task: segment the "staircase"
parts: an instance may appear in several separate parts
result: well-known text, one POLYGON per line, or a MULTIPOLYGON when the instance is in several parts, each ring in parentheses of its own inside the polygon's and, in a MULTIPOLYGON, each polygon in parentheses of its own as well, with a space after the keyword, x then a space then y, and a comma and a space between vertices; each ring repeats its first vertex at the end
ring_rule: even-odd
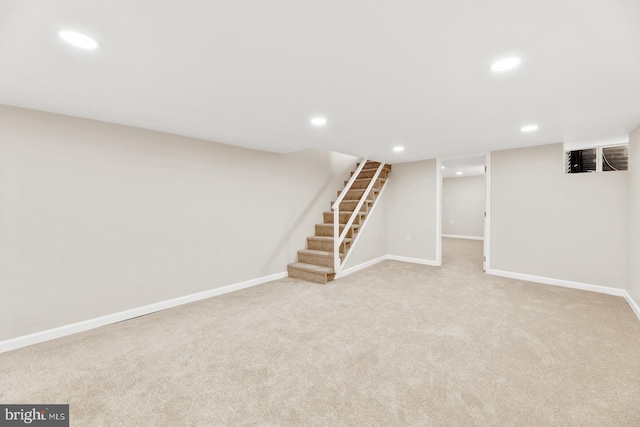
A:
POLYGON ((338 194, 337 200, 331 204, 332 210, 323 213, 323 223, 315 225, 315 235, 307 238, 307 249, 299 250, 297 255, 298 261, 288 265, 288 273, 289 277, 325 284, 334 279, 335 275, 341 270, 342 266, 378 196, 384 187, 392 166, 366 160, 357 164, 357 169, 351 172, 351 179, 345 182, 345 187, 338 194), (337 216, 338 222, 338 243, 334 238, 335 227, 334 220, 337 216), (334 256, 337 250, 339 256, 334 256))

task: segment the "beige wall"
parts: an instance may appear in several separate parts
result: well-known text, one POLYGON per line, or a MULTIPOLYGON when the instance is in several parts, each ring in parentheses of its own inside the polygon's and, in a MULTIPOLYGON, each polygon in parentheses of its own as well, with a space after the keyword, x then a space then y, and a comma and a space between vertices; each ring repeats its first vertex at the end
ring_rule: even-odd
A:
POLYGON ((357 159, 336 153, 307 151, 284 155, 262 152, 140 129, 9 107, 0 106, 0 282, 4 297, 0 299, 0 341, 157 302, 285 271, 321 219, 357 159))
POLYGON ((368 219, 366 227, 359 237, 358 241, 345 265, 345 269, 351 268, 365 263, 371 260, 387 255, 387 212, 388 206, 389 188, 387 187, 377 201, 375 208, 368 219))
POLYGON ((626 277, 628 172, 610 172, 568 175, 563 173, 563 150, 562 143, 542 146, 493 152, 491 156, 491 269, 617 288, 625 288, 626 277))
POLYGON ((459 177, 443 178, 442 197, 442 233, 448 235, 478 237, 483 237, 484 232, 485 188, 485 176, 473 176, 471 177, 459 177))
POLYGON ((628 270, 628 292, 637 304, 640 304, 640 125, 630 134, 629 149, 629 182, 630 186, 629 190, 628 233, 628 255, 627 260, 628 270))
MULTIPOLYGON (((353 156, 310 150, 281 155, 122 126, 15 108, 0 105, 0 284, 5 298, 0 299, 0 341, 284 271, 329 206, 357 160, 353 156)), ((564 175, 561 144, 492 153, 492 269, 620 288, 626 289, 640 303, 640 201, 639 187, 640 127, 630 137, 630 172, 564 175)), ((387 254, 427 260, 436 260, 436 161, 430 160, 394 165, 388 186, 345 268, 349 268, 387 254)))
POLYGON ((426 160, 416 162, 404 163, 393 166, 389 188, 387 237, 388 241, 388 253, 392 255, 436 261, 436 160, 426 160), (411 240, 406 240, 406 234, 411 234, 411 240))

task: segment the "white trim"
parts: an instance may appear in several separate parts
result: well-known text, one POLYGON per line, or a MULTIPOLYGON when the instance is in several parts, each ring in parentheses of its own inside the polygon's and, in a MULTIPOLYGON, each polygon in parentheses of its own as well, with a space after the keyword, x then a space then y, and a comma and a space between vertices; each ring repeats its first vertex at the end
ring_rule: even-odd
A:
POLYGON ((116 313, 39 332, 6 340, 0 342, 0 354, 9 351, 85 331, 127 320, 159 311, 202 300, 284 278, 288 276, 287 271, 274 274, 193 294, 140 307, 116 313))
POLYGON ((584 149, 588 149, 592 148, 603 147, 623 146, 629 144, 629 136, 625 137, 613 138, 602 140, 580 142, 563 143, 564 152, 577 150, 584 149))
MULTIPOLYGON (((354 173, 352 174, 350 179, 343 189, 338 195, 338 197, 332 206, 333 214, 333 234, 334 238, 333 243, 333 264, 335 273, 339 273, 341 270, 343 265, 340 260, 339 253, 339 248, 361 207, 366 197, 362 197, 353 213, 345 225, 341 235, 339 231, 340 224, 339 217, 339 208, 340 204, 364 167, 368 160, 366 157, 360 161, 354 173)), ((366 195, 368 195, 374 183, 379 175, 381 167, 383 167, 382 162, 376 173, 365 191, 366 195)))
MULTIPOLYGON (((344 226, 342 233, 339 233, 339 203, 334 206, 334 221, 333 225, 334 233, 334 269, 335 273, 339 273, 342 269, 347 258, 341 262, 339 258, 339 247, 346 237, 351 227, 361 210, 369 195, 372 191, 381 173, 386 164, 381 162, 364 192, 349 219, 344 226)), ((346 188, 342 190, 341 195, 346 194, 350 188, 344 187, 346 188)), ((380 191, 379 196, 384 189, 386 183, 385 179, 385 183, 380 191)), ((376 198, 373 204, 375 205, 379 198, 376 198)), ((371 209, 370 213, 373 209, 373 205, 371 209)), ((348 254, 349 250, 345 252, 348 254)), ((361 230, 364 224, 360 229, 361 230)))
POLYGON ((484 238, 482 237, 474 236, 454 235, 446 234, 442 234, 442 237, 445 238, 461 239, 476 240, 484 240, 484 238))
POLYGON ((622 289, 603 286, 550 278, 510 272, 492 269, 486 271, 492 275, 520 280, 537 283, 587 291, 622 297, 626 300, 634 314, 640 319, 640 307, 626 290, 622 289))
POLYGON ((339 210, 339 206, 342 201, 351 187, 353 183, 357 178, 357 177, 363 169, 369 158, 362 158, 356 169, 352 175, 348 182, 338 196, 336 200, 333 204, 331 208, 333 210, 339 210))
POLYGON ((486 151, 483 151, 479 152, 475 152, 467 154, 455 156, 450 156, 440 159, 443 160, 456 160, 472 158, 486 156, 488 152, 486 151))
POLYGON ((436 161, 436 265, 438 266, 442 265, 442 195, 443 178, 442 173, 442 159, 438 158, 436 161))
POLYGON ((491 152, 487 152, 485 158, 485 164, 486 168, 485 179, 485 208, 486 216, 484 219, 484 252, 483 267, 485 271, 491 270, 491 247, 490 243, 491 229, 491 152))
MULTIPOLYGON (((383 194, 386 188, 389 183, 389 178, 387 178, 373 204, 370 210, 367 214, 364 221, 360 226, 359 230, 355 238, 344 259, 340 264, 345 266, 347 262, 358 242, 366 225, 371 217, 383 194)), ((333 278, 338 278, 344 276, 339 273, 333 278)))
POLYGON ((638 318, 640 321, 640 307, 635 301, 630 294, 626 291, 624 297, 627 302, 631 308, 632 310, 638 318))
POLYGON ((334 277, 334 280, 338 279, 351 274, 379 263, 388 259, 386 254, 382 256, 374 259, 350 268, 343 270, 334 277))
POLYGON ((477 240, 484 240, 483 251, 483 255, 486 260, 483 260, 483 269, 487 272, 490 268, 490 219, 491 187, 491 152, 483 152, 483 153, 436 159, 437 174, 436 180, 436 258, 438 266, 442 265, 442 237, 474 239, 477 240), (486 171, 484 175, 485 179, 485 206, 486 218, 484 218, 484 237, 480 238, 469 236, 462 236, 446 235, 442 234, 442 189, 443 177, 441 168, 443 160, 451 160, 460 159, 484 156, 486 171))
POLYGON ((491 269, 486 272, 492 275, 532 282, 555 286, 582 290, 617 296, 625 296, 626 292, 624 289, 614 288, 604 286, 588 284, 577 282, 564 280, 531 275, 491 269))
POLYGON ((405 262, 409 263, 425 265, 432 266, 436 266, 436 267, 441 265, 435 260, 431 260, 418 258, 414 258, 394 255, 387 255, 387 259, 390 260, 405 262))

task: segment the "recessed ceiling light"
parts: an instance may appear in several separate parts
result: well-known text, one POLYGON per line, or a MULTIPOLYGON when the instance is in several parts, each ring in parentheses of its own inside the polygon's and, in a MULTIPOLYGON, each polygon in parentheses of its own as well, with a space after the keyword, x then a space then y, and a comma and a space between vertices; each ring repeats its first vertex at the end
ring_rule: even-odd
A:
POLYGON ((404 147, 400 146, 397 146, 393 148, 393 151, 396 152, 400 152, 404 151, 404 147))
POLYGON ((533 132, 537 130, 538 130, 538 125, 532 124, 533 125, 528 125, 524 126, 521 128, 521 132, 525 132, 525 133, 529 132, 533 132))
POLYGON ((85 49, 92 50, 97 48, 101 45, 97 40, 89 36, 75 31, 69 30, 60 30, 58 33, 61 39, 74 46, 85 49))
POLYGON ((323 117, 315 117, 310 120, 311 124, 315 126, 323 126, 327 124, 327 119, 323 117))
POLYGON ((463 172, 459 171, 455 173, 457 174, 455 175, 463 175, 463 172))
POLYGON ((441 165, 441 169, 445 169, 445 168, 444 164, 442 167, 441 165))
POLYGON ((501 59, 495 62, 491 66, 491 70, 497 72, 501 72, 510 70, 518 66, 521 62, 521 58, 513 56, 515 57, 509 57, 501 59))

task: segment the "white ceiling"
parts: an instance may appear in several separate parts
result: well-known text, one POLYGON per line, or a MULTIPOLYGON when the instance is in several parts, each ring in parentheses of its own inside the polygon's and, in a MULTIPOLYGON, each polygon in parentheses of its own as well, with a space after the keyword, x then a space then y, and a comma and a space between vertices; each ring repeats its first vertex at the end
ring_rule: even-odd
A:
POLYGON ((542 0, 523 2, 508 0, 406 0, 240 1, 184 0, 179 2, 143 0, 1 0, 0 5, 0 103, 142 127, 264 150, 286 152, 312 147, 328 149, 394 163, 548 143, 622 139, 640 122, 640 0, 542 0), (61 27, 79 30, 98 38, 104 47, 90 53, 64 44, 55 34, 61 27), (499 76, 488 69, 494 60, 513 54, 522 56, 521 67, 499 76), (308 125, 313 115, 326 115, 329 125, 320 129, 308 125), (518 129, 529 122, 541 126, 537 133, 523 135, 518 129), (394 154, 393 145, 404 145, 406 151, 394 154))
POLYGON ((473 156, 475 157, 470 157, 450 159, 443 160, 441 164, 442 168, 442 176, 446 178, 453 178, 484 175, 485 173, 485 156, 473 156), (458 172, 462 172, 462 175, 458 175, 458 172))

